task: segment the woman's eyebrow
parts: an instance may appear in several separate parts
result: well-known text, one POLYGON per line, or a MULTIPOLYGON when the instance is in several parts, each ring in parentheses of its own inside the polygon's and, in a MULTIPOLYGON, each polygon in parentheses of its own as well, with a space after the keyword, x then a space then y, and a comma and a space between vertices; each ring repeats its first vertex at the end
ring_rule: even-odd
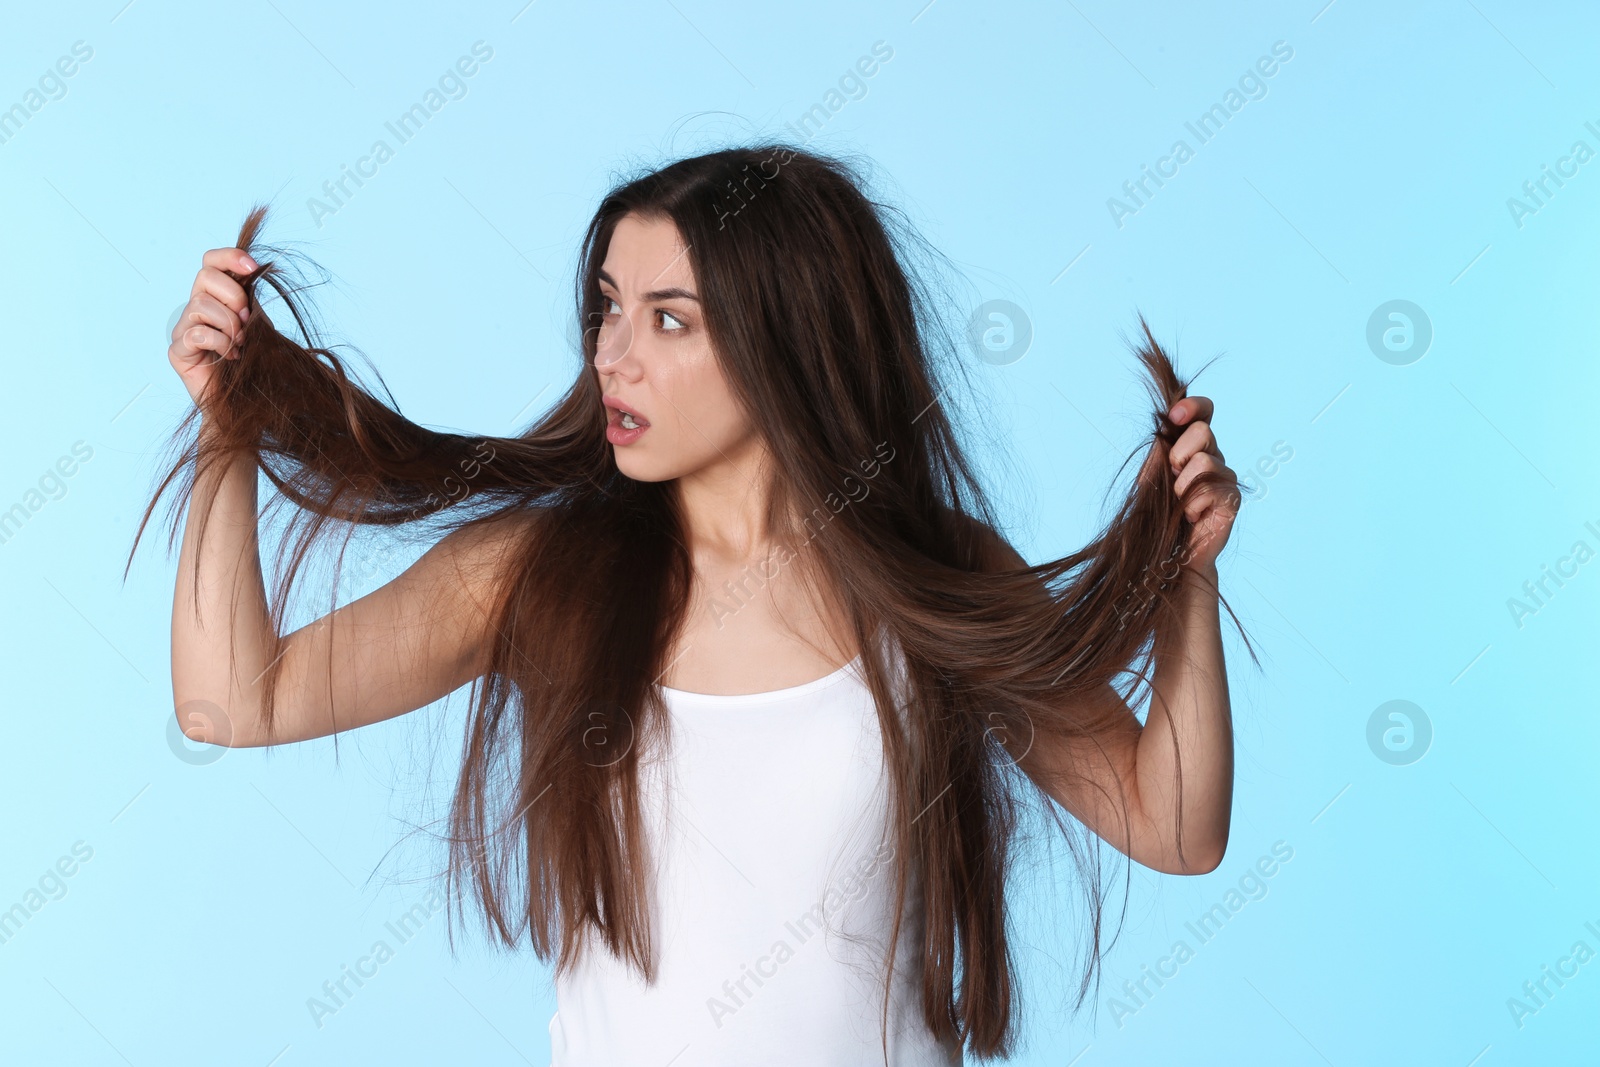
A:
MULTIPOLYGON (((680 298, 698 302, 697 295, 686 289, 679 287, 672 287, 663 289, 653 290, 643 294, 643 299, 647 302, 680 298)), ((618 288, 614 280, 602 267, 597 272, 598 278, 614 288, 618 288)))

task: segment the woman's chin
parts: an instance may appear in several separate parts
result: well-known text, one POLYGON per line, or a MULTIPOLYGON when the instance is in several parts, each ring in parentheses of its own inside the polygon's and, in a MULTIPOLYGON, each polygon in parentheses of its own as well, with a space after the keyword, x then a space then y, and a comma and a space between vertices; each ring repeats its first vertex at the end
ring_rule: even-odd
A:
POLYGON ((625 448, 614 448, 614 458, 618 469, 624 476, 636 481, 645 482, 659 482, 669 480, 677 476, 678 472, 669 466, 640 455, 625 448))

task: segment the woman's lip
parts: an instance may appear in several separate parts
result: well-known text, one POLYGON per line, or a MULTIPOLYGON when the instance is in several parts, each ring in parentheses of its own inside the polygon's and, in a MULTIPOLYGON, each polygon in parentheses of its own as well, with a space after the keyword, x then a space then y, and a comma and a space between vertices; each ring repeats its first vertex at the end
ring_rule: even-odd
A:
POLYGON ((634 443, 649 427, 649 423, 631 409, 610 397, 605 397, 605 404, 608 414, 605 436, 610 443, 616 446, 625 446, 634 443), (627 428, 622 425, 623 415, 631 415, 638 424, 632 428, 627 428))
POLYGON ((639 412, 623 404, 613 397, 608 396, 603 398, 603 403, 611 412, 609 421, 614 424, 620 419, 621 413, 625 412, 632 416, 634 420, 642 426, 650 426, 649 421, 639 412))
POLYGON ((605 433, 607 440, 614 445, 621 446, 631 444, 650 428, 646 424, 642 424, 630 429, 622 427, 620 423, 620 418, 615 418, 608 423, 605 433))
POLYGON ((642 426, 647 426, 651 424, 644 417, 630 409, 613 406, 610 409, 610 416, 608 421, 614 423, 620 422, 621 418, 625 415, 631 416, 635 422, 642 426))

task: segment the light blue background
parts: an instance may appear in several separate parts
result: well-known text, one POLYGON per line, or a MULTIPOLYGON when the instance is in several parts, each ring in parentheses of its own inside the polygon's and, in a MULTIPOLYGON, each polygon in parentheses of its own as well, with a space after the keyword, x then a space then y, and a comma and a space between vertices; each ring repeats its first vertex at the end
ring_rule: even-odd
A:
MULTIPOLYGON (((817 3, 771 7, 697 0, 327 6, 296 0, 236 5, 113 1, 9 8, 0 42, 0 107, 14 103, 80 39, 94 54, 0 151, 0 311, 7 325, 0 508, 11 507, 80 439, 94 454, 0 550, 6 743, 0 749, 0 909, 20 900, 80 840, 94 854, 0 951, 0 1061, 89 1064, 547 1063, 548 973, 530 954, 494 955, 470 932, 453 960, 437 915, 319 1029, 305 1003, 426 893, 433 825, 453 783, 463 698, 339 740, 188 763, 168 746, 171 561, 156 530, 123 585, 121 567, 169 432, 189 405, 164 352, 204 249, 231 244, 250 205, 273 198, 265 239, 302 248, 333 275, 315 298, 334 335, 371 355, 408 417, 431 426, 507 434, 524 427, 572 375, 570 281, 578 236, 613 172, 792 123, 881 39, 895 54, 827 124, 812 146, 871 157, 883 197, 903 206, 988 298, 1022 305, 1035 331, 1029 352, 1003 367, 978 362, 1004 452, 982 451, 1018 546, 1032 561, 1073 550, 1094 532, 1113 473, 1147 428, 1145 402, 1122 338, 1141 309, 1187 371, 1222 353, 1201 379, 1228 462, 1242 473, 1279 443, 1293 451, 1246 506, 1222 563, 1225 591, 1263 654, 1259 672, 1229 637, 1238 761, 1233 841, 1219 871, 1188 880, 1138 871, 1094 1011, 1069 1020, 1059 1009, 1081 930, 1068 887, 1021 897, 1028 1064, 1535 1064, 1592 1059, 1600 1008, 1600 960, 1591 961, 1519 1028, 1506 1003, 1581 940, 1597 952, 1595 645, 1600 562, 1589 562, 1519 628, 1506 602, 1581 540, 1600 550, 1594 456, 1600 161, 1592 161, 1519 227, 1506 202, 1581 139, 1600 151, 1595 9, 1580 3, 1273 4, 817 3), (320 227, 305 204, 481 38, 495 53, 420 133, 320 227), (1194 958, 1121 1024, 1110 1001, 1281 840, 1294 855, 1194 958), (1393 298, 1416 302, 1433 323, 1432 348, 1409 366, 1380 361, 1364 340, 1372 310, 1393 298), (1421 706, 1434 732, 1423 759, 1395 767, 1368 748, 1368 716, 1395 698, 1421 706), (1279 40, 1295 53, 1204 146, 1184 129, 1279 40), (1181 137, 1195 156, 1119 229, 1106 202, 1181 137)), ((405 565, 404 553, 375 560, 380 579, 405 565)))

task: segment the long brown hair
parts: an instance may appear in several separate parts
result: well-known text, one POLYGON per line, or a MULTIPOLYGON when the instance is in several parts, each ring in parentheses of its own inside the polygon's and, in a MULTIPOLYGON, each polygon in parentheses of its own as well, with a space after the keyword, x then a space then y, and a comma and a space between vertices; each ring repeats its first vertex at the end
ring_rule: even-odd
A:
MULTIPOLYGON (((188 442, 149 502, 138 534, 170 484, 186 502, 199 469, 249 451, 283 497, 308 517, 272 599, 275 629, 312 542, 331 524, 396 526, 431 517, 452 528, 514 515, 525 519, 493 600, 487 670, 474 682, 462 766, 450 816, 448 883, 457 901, 469 885, 492 933, 512 947, 526 934, 539 958, 570 968, 586 934, 653 977, 639 771, 640 743, 666 729, 658 682, 685 614, 693 573, 672 482, 636 482, 619 473, 606 439, 592 328, 603 306, 596 276, 615 225, 625 214, 670 219, 687 245, 710 338, 730 385, 776 458, 768 528, 804 550, 849 623, 878 712, 890 791, 896 886, 892 946, 901 935, 909 891, 920 892, 921 1007, 928 1027, 983 1059, 1014 1051, 1018 1008, 1005 893, 1022 806, 1043 796, 1027 754, 1035 732, 1081 741, 1079 775, 1100 752, 1090 697, 1121 676, 1148 686, 1155 632, 1176 625, 1178 574, 1190 530, 1166 469, 1179 430, 1166 415, 1187 389, 1141 316, 1138 351, 1155 415, 1143 465, 1101 534, 1079 553, 1016 570, 996 554, 995 515, 946 414, 946 396, 963 362, 931 287, 907 267, 915 236, 894 211, 868 198, 852 164, 775 143, 685 158, 621 183, 602 200, 584 237, 575 290, 582 359, 568 392, 519 437, 473 437, 419 427, 360 383, 340 357, 316 343, 280 249, 257 245, 266 207, 250 211, 236 243, 262 265, 238 279, 251 297, 238 358, 220 363, 205 414, 213 432, 188 442), (287 338, 259 308, 263 282, 287 305, 305 342, 287 338), (906 671, 902 703, 879 634, 894 638, 906 671)), ((1100 961, 1102 887, 1090 875, 1091 949, 1075 1005, 1081 1004, 1100 961)), ((270 730, 277 660, 262 681, 270 730)), ((1049 803, 1043 804, 1070 842, 1074 831, 1049 803)), ((201 414, 196 407, 177 429, 176 442, 201 414)))

